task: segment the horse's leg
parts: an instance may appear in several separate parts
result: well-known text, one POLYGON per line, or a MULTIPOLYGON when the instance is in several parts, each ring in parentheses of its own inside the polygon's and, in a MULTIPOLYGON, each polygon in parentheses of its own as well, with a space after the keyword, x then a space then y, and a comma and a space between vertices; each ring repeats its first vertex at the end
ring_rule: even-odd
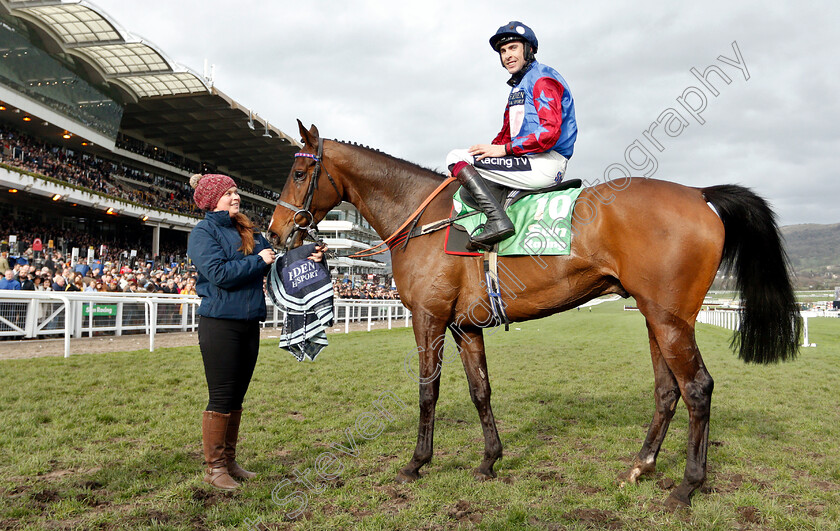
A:
POLYGON ((687 460, 682 483, 673 490, 666 501, 666 505, 670 508, 686 507, 690 505, 690 498, 694 491, 702 485, 706 478, 706 471, 711 397, 714 385, 713 380, 706 369, 694 338, 694 324, 686 322, 673 315, 668 315, 653 325, 655 336, 664 360, 676 379, 683 399, 689 412, 689 433, 687 447, 687 460))
POLYGON ((635 483, 638 478, 653 474, 656 467, 656 460, 670 423, 675 411, 680 394, 678 383, 663 357, 650 324, 648 324, 649 339, 655 378, 655 411, 644 443, 631 468, 618 477, 623 482, 635 483))
POLYGON ((435 409, 439 394, 439 387, 442 364, 442 353, 445 337, 446 323, 427 314, 419 312, 413 316, 414 322, 413 327, 418 348, 419 360, 419 399, 420 411, 417 444, 412 458, 407 465, 400 470, 396 478, 397 482, 403 483, 412 482, 420 477, 419 470, 422 466, 431 461, 433 454, 433 444, 435 409))
POLYGON ((489 382, 483 337, 483 331, 479 328, 459 328, 454 334, 468 381, 471 398, 477 410, 482 427, 485 445, 484 458, 480 465, 474 471, 475 479, 484 480, 496 477, 493 467, 495 463, 502 455, 502 447, 491 406, 491 388, 489 382))

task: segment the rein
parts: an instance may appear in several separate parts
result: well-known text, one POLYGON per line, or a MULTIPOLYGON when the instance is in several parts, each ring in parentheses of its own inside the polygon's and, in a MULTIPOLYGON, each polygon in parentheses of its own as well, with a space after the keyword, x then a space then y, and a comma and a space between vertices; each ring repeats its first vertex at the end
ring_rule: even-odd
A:
POLYGON ((370 252, 384 245, 390 246, 398 236, 415 218, 419 216, 422 212, 435 197, 452 182, 456 180, 454 177, 449 177, 442 182, 405 221, 395 232, 381 243, 375 246, 348 256, 350 258, 363 258, 386 252, 388 247, 372 252, 370 252))

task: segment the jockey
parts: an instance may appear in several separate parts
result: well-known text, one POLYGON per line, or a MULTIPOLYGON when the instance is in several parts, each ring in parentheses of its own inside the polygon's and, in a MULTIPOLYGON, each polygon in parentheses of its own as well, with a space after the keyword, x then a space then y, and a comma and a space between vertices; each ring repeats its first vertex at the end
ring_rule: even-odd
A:
POLYGON ((499 54, 502 65, 511 76, 507 83, 512 87, 505 111, 502 129, 491 144, 476 144, 467 149, 455 149, 448 154, 446 163, 452 176, 456 177, 473 197, 488 218, 482 232, 471 240, 479 247, 487 247, 512 235, 515 231, 514 226, 487 188, 483 178, 513 189, 537 189, 549 187, 561 181, 565 173, 568 160, 572 155, 577 133, 574 103, 566 82, 557 71, 536 61, 534 56, 538 47, 537 37, 529 27, 516 20, 501 27, 490 39, 491 46, 499 54))

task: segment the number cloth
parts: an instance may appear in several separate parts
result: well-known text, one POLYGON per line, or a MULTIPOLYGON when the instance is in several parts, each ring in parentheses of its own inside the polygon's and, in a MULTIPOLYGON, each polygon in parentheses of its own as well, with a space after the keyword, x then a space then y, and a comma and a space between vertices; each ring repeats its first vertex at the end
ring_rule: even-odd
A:
MULTIPOLYGON (((574 204, 582 189, 576 188, 562 191, 531 195, 521 199, 507 209, 506 213, 516 228, 516 233, 498 244, 498 256, 554 256, 570 254, 571 236, 571 221, 574 204)), ((486 221, 485 214, 479 214, 460 220, 457 224, 462 226, 471 234, 478 226, 486 221)), ((457 191, 453 198, 454 216, 475 211, 460 201, 457 191)))

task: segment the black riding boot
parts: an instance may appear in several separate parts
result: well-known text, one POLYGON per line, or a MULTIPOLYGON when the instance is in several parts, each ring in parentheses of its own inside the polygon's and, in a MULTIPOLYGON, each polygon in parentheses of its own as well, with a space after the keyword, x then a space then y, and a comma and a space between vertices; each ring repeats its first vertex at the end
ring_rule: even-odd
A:
POLYGON ((481 233, 477 235, 471 236, 471 244, 475 244, 475 248, 489 248, 494 244, 514 234, 515 228, 501 206, 489 191, 482 177, 472 165, 464 165, 454 176, 467 190, 475 200, 481 210, 486 215, 487 220, 481 233))

